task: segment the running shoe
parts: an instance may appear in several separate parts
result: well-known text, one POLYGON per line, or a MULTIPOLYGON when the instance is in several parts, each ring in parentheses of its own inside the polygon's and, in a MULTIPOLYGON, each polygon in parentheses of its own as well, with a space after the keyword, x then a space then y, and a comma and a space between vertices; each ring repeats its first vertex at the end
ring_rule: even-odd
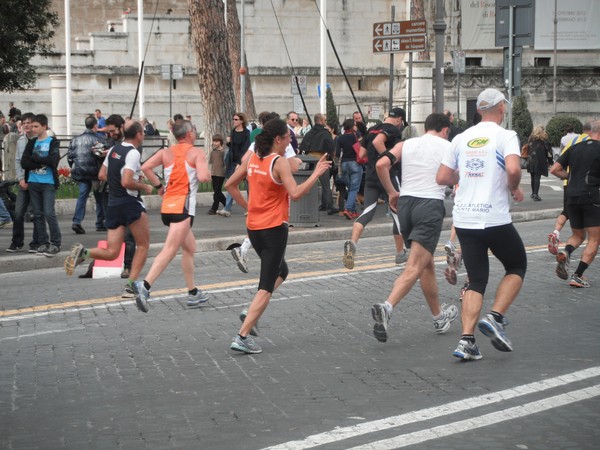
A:
POLYGON ((43 255, 47 257, 53 257, 60 253, 60 247, 52 244, 49 244, 45 250, 44 249, 43 255))
POLYGON ((195 307, 207 302, 209 298, 202 290, 198 288, 196 294, 194 295, 188 293, 187 302, 187 306, 190 307, 195 307))
POLYGON ((570 265, 570 258, 567 252, 563 250, 557 253, 556 257, 557 265, 555 271, 556 275, 563 280, 566 280, 570 277, 568 272, 570 265))
POLYGON ((12 253, 19 252, 23 250, 23 245, 19 246, 13 243, 6 250, 6 252, 12 253))
POLYGON ((482 359, 482 355, 477 345, 466 340, 461 339, 458 344, 457 348, 454 351, 452 355, 466 361, 471 360, 478 360, 482 359))
POLYGON ((348 239, 344 244, 344 251, 343 262, 344 266, 348 269, 354 269, 354 261, 356 250, 356 246, 354 242, 348 239))
POLYGON ((241 248, 242 247, 236 247, 232 249, 231 248, 231 253, 234 259, 237 263, 238 269, 244 273, 249 273, 248 269, 246 256, 242 253, 241 248))
MULTIPOLYGON (((239 319, 240 317, 240 319, 243 324, 245 320, 247 315, 248 311, 249 310, 245 309, 240 313, 239 319)), ((257 336, 259 335, 258 332, 257 324, 255 324, 251 329, 249 333, 253 336, 257 336)))
POLYGON ((553 232, 548 235, 548 250, 551 254, 556 255, 557 255, 560 242, 558 236, 553 232))
POLYGON ((445 245, 444 248, 445 252, 446 250, 447 255, 449 255, 453 254, 456 250, 456 248, 454 244, 451 240, 448 240, 445 245))
POLYGON ((395 264, 397 264, 397 265, 405 263, 408 259, 409 255, 408 251, 406 249, 402 249, 404 250, 400 253, 396 253, 395 260, 395 264))
POLYGON ((478 328, 483 334, 491 339, 491 343, 498 351, 509 352, 513 350, 512 344, 506 335, 504 329, 509 324, 505 318, 502 324, 497 322, 491 314, 488 314, 478 322, 478 328))
POLYGON ((49 244, 42 244, 37 247, 36 254, 38 256, 44 256, 44 252, 46 252, 49 248, 49 244))
POLYGON ((439 334, 444 333, 450 328, 450 324, 457 318, 458 314, 458 308, 454 305, 450 305, 442 304, 441 307, 443 313, 443 317, 437 320, 433 320, 435 331, 439 334))
POLYGON ((570 286, 578 288, 588 288, 590 287, 590 283, 582 277, 580 277, 575 274, 574 273, 571 277, 569 284, 570 286))
POLYGON ((456 285, 457 281, 457 273, 455 268, 451 266, 448 266, 445 270, 445 271, 444 275, 447 282, 452 285, 456 285))
POLYGON ((127 283, 121 295, 121 298, 135 298, 135 295, 130 285, 128 284, 127 283))
POLYGON ((149 310, 149 304, 148 300, 150 296, 150 292, 145 288, 143 281, 136 281, 132 283, 131 287, 135 296, 136 305, 141 312, 147 313, 149 310))
POLYGON ((71 248, 69 256, 65 259, 64 264, 65 271, 68 276, 72 276, 75 268, 84 261, 84 257, 85 249, 84 245, 80 243, 75 243, 71 248))
POLYGON ((462 303, 465 294, 468 289, 469 285, 469 284, 468 280, 465 280, 464 284, 460 291, 459 297, 459 301, 461 301, 462 303))
POLYGON ((252 337, 248 335, 244 340, 238 335, 236 335, 230 347, 233 350, 241 352, 248 354, 258 354, 262 352, 261 347, 257 345, 252 337))
POLYGON ((448 266, 454 268, 457 272, 460 268, 462 263, 462 253, 458 250, 456 248, 452 242, 448 241, 444 247, 447 256, 446 261, 448 266))
POLYGON ((381 342, 386 342, 388 335, 388 325, 391 319, 391 316, 388 312, 383 303, 372 305, 371 311, 373 318, 376 322, 373 329, 373 333, 376 339, 381 342))

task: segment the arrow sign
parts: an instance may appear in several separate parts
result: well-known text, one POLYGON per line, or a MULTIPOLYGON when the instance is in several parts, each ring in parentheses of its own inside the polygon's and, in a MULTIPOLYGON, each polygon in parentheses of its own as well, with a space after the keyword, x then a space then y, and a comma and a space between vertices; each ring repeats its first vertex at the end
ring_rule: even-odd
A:
POLYGON ((381 36, 383 28, 382 23, 375 23, 373 27, 373 36, 376 37, 381 36))

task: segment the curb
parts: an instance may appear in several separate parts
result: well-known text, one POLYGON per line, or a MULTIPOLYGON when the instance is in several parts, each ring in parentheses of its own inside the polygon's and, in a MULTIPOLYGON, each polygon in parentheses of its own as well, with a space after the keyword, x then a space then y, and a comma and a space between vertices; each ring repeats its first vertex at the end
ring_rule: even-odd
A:
MULTIPOLYGON (((0 274, 27 271, 62 267, 65 259, 70 251, 63 251, 54 257, 43 257, 33 254, 20 255, 0 260, 0 274)), ((288 240, 288 245, 349 239, 351 232, 350 226, 332 228, 313 228, 309 229, 297 228, 290 232, 288 240)), ((226 250, 230 244, 243 241, 245 234, 240 234, 225 237, 197 240, 197 253, 219 251, 226 250)), ((515 212, 510 214, 514 223, 542 220, 556 218, 561 211, 560 208, 543 210, 515 212)), ((370 225, 364 229, 362 237, 377 237, 391 235, 392 223, 370 225)), ((150 244, 148 255, 149 258, 155 257, 163 247, 163 243, 150 244)), ((450 230, 452 223, 451 217, 445 217, 443 226, 443 230, 450 230)))

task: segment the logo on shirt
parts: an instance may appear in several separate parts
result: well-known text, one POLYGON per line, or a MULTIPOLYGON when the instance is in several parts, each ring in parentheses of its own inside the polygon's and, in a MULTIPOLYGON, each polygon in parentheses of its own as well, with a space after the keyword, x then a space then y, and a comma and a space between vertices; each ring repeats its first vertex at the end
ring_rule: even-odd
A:
POLYGON ((466 162, 466 167, 470 170, 477 171, 481 170, 484 166, 484 161, 480 159, 474 158, 470 159, 466 162))
POLYGON ((111 157, 114 159, 120 160, 121 159, 121 155, 113 151, 112 153, 111 151, 111 157))
POLYGON ((467 146, 471 148, 479 148, 483 147, 489 143, 490 139, 486 137, 479 137, 481 138, 477 138, 470 140, 467 144, 467 146))

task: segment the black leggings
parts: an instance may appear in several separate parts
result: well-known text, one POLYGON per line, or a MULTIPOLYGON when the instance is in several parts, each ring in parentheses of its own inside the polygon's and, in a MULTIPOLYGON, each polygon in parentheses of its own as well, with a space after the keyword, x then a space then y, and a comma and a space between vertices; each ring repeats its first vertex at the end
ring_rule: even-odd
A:
POLYGON ((226 177, 212 176, 213 198, 213 203, 211 209, 216 212, 220 203, 222 203, 224 207, 226 203, 226 197, 222 192, 222 188, 225 178, 226 177))
POLYGON ((489 279, 489 264, 488 249, 504 265, 505 275, 513 274, 524 278, 527 267, 527 259, 523 242, 513 224, 509 224, 481 229, 475 229, 455 228, 461 247, 463 259, 469 279, 469 289, 484 295, 489 279))
MULTIPOLYGON (((364 206, 362 214, 355 220, 360 223, 365 227, 374 218, 379 198, 383 196, 388 208, 389 202, 387 192, 379 182, 366 182, 364 190, 364 206)), ((400 235, 400 225, 396 214, 390 210, 393 221, 393 235, 400 235)), ((392 182, 395 188, 398 190, 398 181, 396 177, 392 175, 392 182)))
POLYGON ((538 195, 539 193, 540 186, 541 182, 541 174, 537 173, 532 173, 530 174, 531 178, 531 182, 532 194, 534 195, 538 195))
POLYGON ((288 232, 288 224, 283 224, 274 228, 259 230, 248 230, 248 235, 254 249, 261 259, 260 279, 258 289, 273 293, 277 278, 280 277, 284 280, 288 277, 289 270, 284 258, 287 244, 288 232))

